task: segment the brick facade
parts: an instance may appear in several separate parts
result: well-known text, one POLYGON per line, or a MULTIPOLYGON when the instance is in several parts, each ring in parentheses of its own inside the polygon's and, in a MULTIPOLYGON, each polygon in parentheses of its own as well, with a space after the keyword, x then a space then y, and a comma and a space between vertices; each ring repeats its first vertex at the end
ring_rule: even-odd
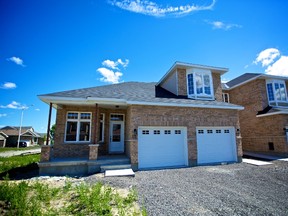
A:
POLYGON ((183 96, 187 96, 187 82, 186 73, 186 69, 179 69, 178 67, 177 71, 178 89, 178 95, 183 96))
POLYGON ((243 106, 246 108, 239 112, 239 118, 241 126, 242 143, 244 151, 265 152, 276 153, 288 153, 288 144, 286 139, 286 135, 283 129, 286 126, 288 126, 288 115, 277 115, 260 117, 256 117, 257 112, 262 110, 268 106, 268 102, 266 90, 266 81, 263 79, 257 79, 243 85, 228 91, 230 99, 230 103, 238 104, 243 106), (269 151, 269 146, 274 145, 274 150, 270 149, 269 151))
POLYGON ((108 154, 109 148, 108 150, 109 136, 109 129, 110 115, 111 113, 120 114, 124 114, 126 117, 126 110, 120 109, 114 109, 96 108, 96 106, 63 106, 59 109, 57 109, 56 120, 56 126, 54 142, 54 147, 53 156, 56 158, 78 158, 89 159, 89 144, 99 144, 98 153, 103 155, 108 154), (65 137, 66 117, 68 111, 83 112, 92 112, 91 127, 91 133, 90 142, 81 143, 65 143, 65 137), (100 122, 99 118, 101 112, 105 115, 104 120, 104 142, 99 143, 100 126, 100 122), (97 123, 98 127, 99 128, 95 128, 96 122, 96 112, 98 117, 97 123), (94 135, 96 131, 96 136, 94 135))
MULTIPOLYGON (((188 155, 189 165, 197 165, 196 126, 230 126, 235 128, 239 128, 238 115, 238 110, 213 109, 172 107, 156 106, 148 106, 135 105, 127 107, 127 110, 98 108, 97 112, 105 114, 105 123, 104 142, 98 144, 97 149, 98 153, 103 155, 108 154, 110 133, 109 129, 110 113, 125 114, 125 154, 130 157, 131 163, 137 166, 138 162, 138 145, 137 134, 135 134, 135 128, 138 132, 138 126, 180 126, 187 127, 188 155)), ((63 106, 62 108, 57 110, 57 114, 55 142, 53 149, 54 158, 81 158, 86 159, 97 158, 91 150, 91 148, 94 152, 93 141, 93 133, 95 125, 95 107, 91 106, 76 107, 74 106, 63 106), (64 141, 66 121, 66 116, 68 111, 92 112, 91 138, 91 142, 87 143, 65 143, 64 141)), ((242 151, 241 140, 238 136, 237 141, 238 158, 242 156, 242 151)), ((95 131, 99 132, 99 128, 95 131)))
MULTIPOLYGON (((177 71, 178 89, 178 95, 185 96, 187 96, 187 82, 186 69, 179 69, 178 67, 177 71)), ((221 78, 219 73, 213 73, 212 71, 213 87, 215 99, 217 101, 221 101, 222 103, 222 91, 221 82, 221 78)))
MULTIPOLYGON (((162 107, 133 105, 128 108, 127 113, 130 117, 127 121, 127 128, 126 139, 130 140, 130 156, 132 164, 138 164, 138 143, 137 139, 133 138, 133 133, 134 129, 138 129, 139 126, 182 126, 187 127, 188 153, 188 159, 190 164, 194 164, 197 159, 196 127, 201 126, 231 126, 235 128, 239 128, 238 114, 238 110, 211 109, 172 107, 162 107)), ((237 153, 238 157, 242 157, 242 152, 241 139, 237 138, 237 153)))

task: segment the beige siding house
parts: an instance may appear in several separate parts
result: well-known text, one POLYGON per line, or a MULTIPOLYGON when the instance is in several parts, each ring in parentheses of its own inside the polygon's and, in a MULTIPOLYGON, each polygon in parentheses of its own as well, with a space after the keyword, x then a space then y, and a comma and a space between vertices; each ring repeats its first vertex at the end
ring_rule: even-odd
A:
POLYGON ((227 68, 215 67, 176 62, 160 80, 154 83, 130 82, 46 94, 38 96, 42 101, 54 107, 57 112, 54 145, 43 146, 41 161, 39 165, 41 174, 88 174, 98 172, 103 165, 121 163, 118 159, 122 156, 126 159, 125 163, 129 163, 133 170, 176 167, 186 167, 207 164, 242 162, 242 149, 239 120, 239 110, 243 110, 242 106, 222 102, 221 75, 227 72, 227 68))

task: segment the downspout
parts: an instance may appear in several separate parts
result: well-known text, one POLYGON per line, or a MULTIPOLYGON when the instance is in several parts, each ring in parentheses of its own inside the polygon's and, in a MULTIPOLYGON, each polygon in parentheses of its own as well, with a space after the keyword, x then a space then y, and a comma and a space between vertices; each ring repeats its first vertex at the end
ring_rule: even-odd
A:
POLYGON ((49 145, 50 131, 51 116, 52 112, 52 103, 50 103, 49 112, 48 120, 47 133, 46 141, 46 145, 49 145))

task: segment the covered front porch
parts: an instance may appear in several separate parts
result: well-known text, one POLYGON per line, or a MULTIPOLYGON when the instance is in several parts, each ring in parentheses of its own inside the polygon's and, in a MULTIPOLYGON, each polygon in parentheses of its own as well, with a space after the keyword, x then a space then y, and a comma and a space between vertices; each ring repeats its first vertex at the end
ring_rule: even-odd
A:
POLYGON ((48 128, 47 135, 49 132, 52 108, 54 107, 57 111, 56 118, 56 128, 53 146, 50 144, 48 135, 46 143, 50 145, 43 145, 41 151, 41 159, 39 165, 40 171, 40 175, 85 175, 100 172, 102 166, 110 165, 127 167, 130 163, 130 151, 128 139, 129 131, 126 121, 127 113, 127 106, 118 104, 101 104, 88 102, 79 104, 61 103, 50 103, 50 108, 48 122, 48 128))

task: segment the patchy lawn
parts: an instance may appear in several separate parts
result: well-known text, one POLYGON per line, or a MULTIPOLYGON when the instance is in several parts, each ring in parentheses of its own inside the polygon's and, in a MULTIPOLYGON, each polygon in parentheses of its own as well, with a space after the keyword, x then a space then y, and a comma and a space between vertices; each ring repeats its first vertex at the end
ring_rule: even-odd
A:
POLYGON ((22 151, 26 150, 39 149, 42 147, 38 145, 36 146, 27 147, 23 148, 11 147, 3 147, 5 148, 1 147, 0 149, 0 153, 10 151, 22 151))
POLYGON ((119 215, 123 216, 129 215, 133 216, 140 215, 147 215, 145 209, 140 209, 137 203, 138 196, 134 188, 125 191, 116 189, 98 182, 98 183, 92 185, 82 182, 78 182, 77 184, 73 184, 69 179, 64 182, 64 184, 58 184, 52 181, 50 183, 37 180, 23 181, 11 181, 7 180, 0 182, 0 215, 17 215, 21 216, 38 215, 103 215, 119 215))
POLYGON ((11 170, 22 167, 26 167, 32 164, 36 164, 40 159, 40 154, 35 154, 33 155, 16 156, 8 157, 0 157, 0 174, 11 171, 11 170))

